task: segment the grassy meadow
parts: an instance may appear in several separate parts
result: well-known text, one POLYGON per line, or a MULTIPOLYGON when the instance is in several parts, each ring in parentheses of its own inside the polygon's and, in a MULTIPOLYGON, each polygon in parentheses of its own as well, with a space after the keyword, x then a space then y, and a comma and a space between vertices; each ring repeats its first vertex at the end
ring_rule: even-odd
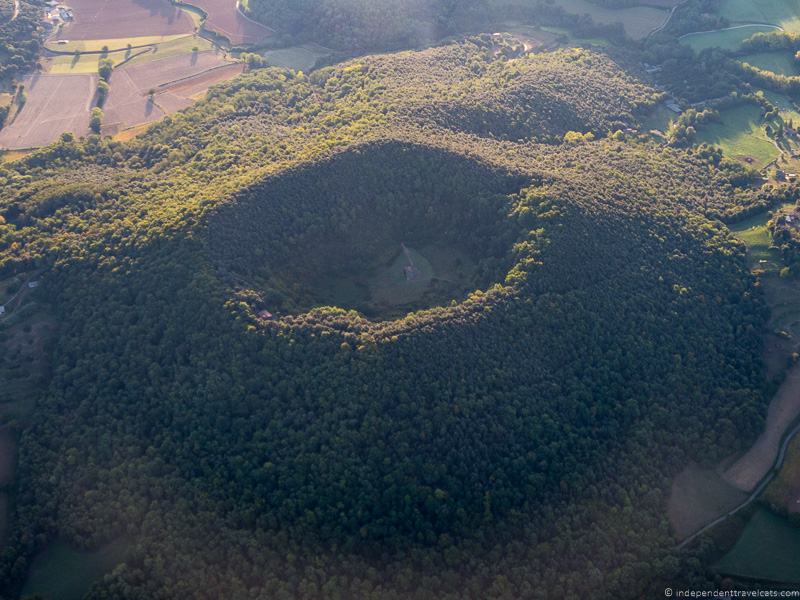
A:
POLYGON ((709 32, 702 32, 686 34, 680 38, 681 42, 689 46, 696 52, 715 47, 727 50, 735 51, 739 48, 744 40, 759 32, 775 31, 774 27, 763 25, 750 25, 752 26, 709 32))
POLYGON ((800 74, 800 69, 797 62, 790 52, 759 52, 744 56, 740 60, 758 68, 778 74, 788 76, 795 76, 800 74))
POLYGON ((698 131, 697 143, 704 142, 721 148, 726 156, 747 163, 751 166, 758 169, 765 167, 769 162, 777 158, 780 154, 777 148, 764 132, 759 108, 753 105, 743 105, 721 111, 719 120, 702 126, 698 131))
POLYGON ((744 23, 759 23, 776 25, 791 33, 800 33, 800 0, 722 0, 719 10, 719 14, 735 24, 744 23))
MULTIPOLYGON (((637 6, 619 9, 606 8, 584 0, 555 0, 555 4, 561 7, 568 13, 580 15, 589 14, 595 22, 601 24, 622 23, 628 36, 636 40, 645 38, 649 33, 663 24, 670 12, 665 9, 647 6, 637 6)), ((501 12, 504 7, 525 6, 535 4, 534 0, 493 0, 489 3, 501 12)))
POLYGON ((765 500, 790 514, 800 512, 800 437, 796 437, 789 445, 783 466, 778 475, 768 487, 764 495, 765 500))
POLYGON ((268 51, 263 54, 269 65, 305 72, 312 70, 319 59, 329 55, 328 53, 318 50, 311 46, 305 45, 268 51))
POLYGON ((106 46, 110 51, 125 50, 129 45, 133 48, 141 47, 168 42, 187 37, 192 37, 193 34, 174 34, 176 35, 154 36, 142 36, 126 38, 96 39, 98 40, 75 40, 62 44, 58 44, 52 41, 47 43, 46 47, 50 50, 61 53, 72 53, 76 51, 83 52, 100 52, 106 46))

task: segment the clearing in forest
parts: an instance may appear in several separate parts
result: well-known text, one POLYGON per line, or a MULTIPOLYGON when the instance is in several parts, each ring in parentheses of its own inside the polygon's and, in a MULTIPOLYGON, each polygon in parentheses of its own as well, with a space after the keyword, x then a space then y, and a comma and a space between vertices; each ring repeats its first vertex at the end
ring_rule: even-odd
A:
POLYGON ((800 75, 800 68, 798 68, 798 64, 791 52, 761 52, 746 55, 740 58, 740 62, 747 63, 760 69, 787 76, 795 76, 800 75))
POLYGON ((194 29, 194 23, 183 10, 166 0, 115 0, 111 2, 107 0, 69 0, 69 5, 73 10, 74 20, 63 25, 57 35, 59 40, 108 40, 146 36, 164 36, 191 33, 194 29))
POLYGON ((70 132, 80 137, 88 133, 91 107, 98 81, 97 75, 89 74, 67 75, 47 75, 35 74, 24 81, 27 99, 24 105, 11 123, 0 130, 0 148, 9 149, 20 149, 43 146, 53 142, 64 132, 70 132))
POLYGON ((263 55, 269 65, 300 71, 308 72, 314 68, 319 59, 326 57, 331 53, 327 49, 309 44, 306 45, 267 51, 263 55))
POLYGON ((718 120, 705 124, 698 128, 698 143, 704 142, 721 148, 725 155, 757 169, 763 168, 771 161, 778 157, 780 153, 773 141, 769 139, 763 129, 760 107, 748 104, 720 111, 718 120))
POLYGON ((386 246, 382 257, 376 255, 374 263, 353 268, 331 270, 317 283, 317 293, 324 304, 356 308, 368 316, 399 314, 410 311, 417 306, 441 304, 452 298, 462 297, 471 290, 469 286, 463 287, 460 282, 469 281, 474 275, 476 266, 466 253, 454 247, 432 244, 425 245, 418 250, 397 241, 386 246))
POLYGON ((45 43, 45 47, 49 50, 64 55, 72 55, 76 52, 81 53, 102 53, 106 47, 111 52, 130 49, 135 50, 184 38, 191 37, 189 33, 175 35, 157 36, 147 35, 124 38, 109 38, 63 41, 58 43, 51 41, 45 43))

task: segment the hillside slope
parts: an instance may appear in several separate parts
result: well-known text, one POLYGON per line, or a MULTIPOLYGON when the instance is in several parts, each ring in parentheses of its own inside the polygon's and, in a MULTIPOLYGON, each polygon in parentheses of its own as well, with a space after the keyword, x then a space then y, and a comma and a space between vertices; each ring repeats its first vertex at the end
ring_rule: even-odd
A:
POLYGON ((768 194, 742 185, 747 175, 712 152, 685 153, 621 132, 656 95, 604 56, 579 49, 525 56, 499 38, 486 37, 425 51, 362 59, 301 77, 276 70, 257 71, 214 89, 206 102, 168 119, 131 143, 66 140, 0 170, 0 268, 5 273, 44 267, 43 287, 61 326, 53 351, 54 374, 21 441, 14 537, 0 564, 7 589, 18 585, 30 554, 55 535, 90 548, 112 539, 130 540, 127 562, 96 587, 90 598, 349 597, 362 598, 639 597, 678 568, 664 510, 669 477, 692 455, 713 452, 718 439, 752 440, 762 423, 760 336, 765 310, 747 269, 742 248, 713 217, 742 212, 769 201, 768 194), (427 287, 412 295, 390 270, 411 256, 427 287))

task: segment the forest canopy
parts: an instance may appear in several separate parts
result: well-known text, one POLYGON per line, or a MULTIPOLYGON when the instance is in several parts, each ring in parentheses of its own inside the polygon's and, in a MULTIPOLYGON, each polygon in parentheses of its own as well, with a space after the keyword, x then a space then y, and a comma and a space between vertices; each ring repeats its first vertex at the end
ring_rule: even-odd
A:
POLYGON ((366 57, 304 75, 276 69, 257 70, 213 89, 206 100, 161 122, 131 142, 70 138, 0 168, 0 269, 5 273, 43 271, 43 292, 60 326, 51 351, 54 370, 21 441, 12 541, 0 560, 4 587, 18 590, 32 555, 56 535, 86 549, 122 539, 131 547, 124 564, 96 584, 88 598, 375 598, 643 597, 686 565, 674 553, 664 509, 669 480, 690 458, 745 444, 759 432, 766 404, 761 388, 760 335, 767 313, 740 246, 718 219, 738 216, 773 200, 713 151, 671 148, 634 133, 640 114, 661 96, 605 55, 577 48, 529 55, 500 36, 483 36, 418 52, 366 57), (429 301, 374 316, 331 300, 310 284, 328 270, 390 261, 407 245, 429 256, 431 243, 459 249, 463 277, 429 301))

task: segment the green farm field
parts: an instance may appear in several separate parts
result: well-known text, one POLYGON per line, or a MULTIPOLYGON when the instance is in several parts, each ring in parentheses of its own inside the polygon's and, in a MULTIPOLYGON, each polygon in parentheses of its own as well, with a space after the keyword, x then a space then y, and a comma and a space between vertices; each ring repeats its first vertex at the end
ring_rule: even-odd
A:
POLYGON ((716 569, 720 574, 750 579, 771 581, 782 583, 800 583, 800 528, 794 526, 786 519, 776 515, 765 508, 761 508, 755 512, 737 543, 716 565, 716 569))
POLYGON ((195 51, 200 52, 208 51, 213 49, 214 45, 206 39, 196 35, 192 35, 171 40, 155 45, 151 51, 136 56, 129 61, 129 64, 138 64, 174 56, 189 54, 195 51))
POLYGON ((142 36, 126 38, 96 39, 98 40, 76 40, 61 44, 57 44, 53 42, 47 42, 46 47, 51 50, 62 53, 72 53, 76 51, 83 52, 101 52, 105 46, 111 51, 120 50, 125 50, 129 45, 133 48, 148 46, 172 41, 186 37, 191 37, 193 34, 174 34, 176 35, 154 36, 142 36))
POLYGON ((719 121, 710 123, 698 130, 697 142, 704 142, 721 148, 726 156, 746 163, 755 168, 762 168, 779 156, 779 151, 763 130, 761 122, 760 111, 758 107, 750 105, 745 105, 721 111, 719 121))
POLYGON ((785 121, 792 120, 800 124, 800 109, 796 103, 790 98, 787 95, 767 90, 764 90, 764 94, 767 99, 778 108, 781 118, 785 121))
MULTIPOLYGON (((58 55, 45 58, 42 62, 47 73, 56 74, 82 74, 97 73, 101 54, 81 54, 79 55, 58 55)), ((109 52, 106 56, 115 66, 136 52, 140 52, 143 50, 125 50, 109 52)))
MULTIPOLYGON (((780 378, 785 371, 789 357, 796 345, 784 332, 792 332, 796 323, 800 322, 800 292, 796 280, 780 278, 778 274, 783 265, 778 250, 771 246, 771 238, 768 228, 771 213, 764 212, 736 224, 731 229, 733 234, 746 244, 752 271, 760 276, 762 288, 771 310, 768 326, 769 334, 764 338, 763 357, 768 379, 780 378)), ((781 210, 788 208, 792 204, 786 204, 777 209, 781 210)))
POLYGON ((789 52, 761 52, 759 53, 749 54, 741 58, 740 60, 758 68, 778 74, 788 76, 797 76, 800 72, 797 62, 789 52))
POLYGON ((640 118, 641 127, 643 131, 650 131, 655 130, 663 132, 666 131, 670 123, 674 120, 677 115, 662 104, 658 104, 648 113, 640 118))
POLYGON ((735 24, 751 23, 774 24, 789 32, 795 33, 800 32, 800 0, 722 0, 719 10, 719 14, 735 24))
POLYGON ((784 463, 778 475, 769 486, 764 494, 764 499, 772 505, 790 514, 800 513, 800 437, 796 437, 789 445, 784 463))
POLYGON ((763 25, 751 25, 746 27, 738 27, 730 29, 708 32, 702 32, 686 34, 680 38, 681 42, 691 47, 696 53, 706 49, 714 47, 732 51, 739 49, 744 40, 759 32, 775 31, 774 27, 763 25))
POLYGON ((303 46, 299 46, 268 51, 263 54, 269 65, 295 70, 307 72, 313 69, 319 59, 329 55, 329 53, 315 48, 309 44, 303 46))
MULTIPOLYGON (((669 10, 647 6, 638 6, 620 9, 610 9, 582 0, 556 0, 555 4, 561 7, 568 13, 580 15, 588 14, 596 22, 601 24, 622 23, 628 36, 635 40, 642 39, 665 22, 669 14, 669 10)), ((491 4, 502 12, 503 7, 526 6, 536 3, 532 0, 493 0, 491 4)))
MULTIPOLYGON (((200 52, 213 49, 213 43, 197 35, 189 35, 180 37, 146 47, 110 51, 106 56, 115 66, 126 61, 130 64, 136 64, 183 54, 190 54, 195 47, 200 52)), ((96 73, 101 55, 94 53, 85 53, 77 55, 57 55, 46 58, 44 62, 46 71, 53 74, 63 74, 96 73)))
POLYGON ((730 229, 735 236, 746 244, 749 258, 754 269, 764 272, 777 272, 780 266, 780 257, 777 251, 771 248, 771 238, 768 227, 769 215, 764 212, 737 223, 730 229))

